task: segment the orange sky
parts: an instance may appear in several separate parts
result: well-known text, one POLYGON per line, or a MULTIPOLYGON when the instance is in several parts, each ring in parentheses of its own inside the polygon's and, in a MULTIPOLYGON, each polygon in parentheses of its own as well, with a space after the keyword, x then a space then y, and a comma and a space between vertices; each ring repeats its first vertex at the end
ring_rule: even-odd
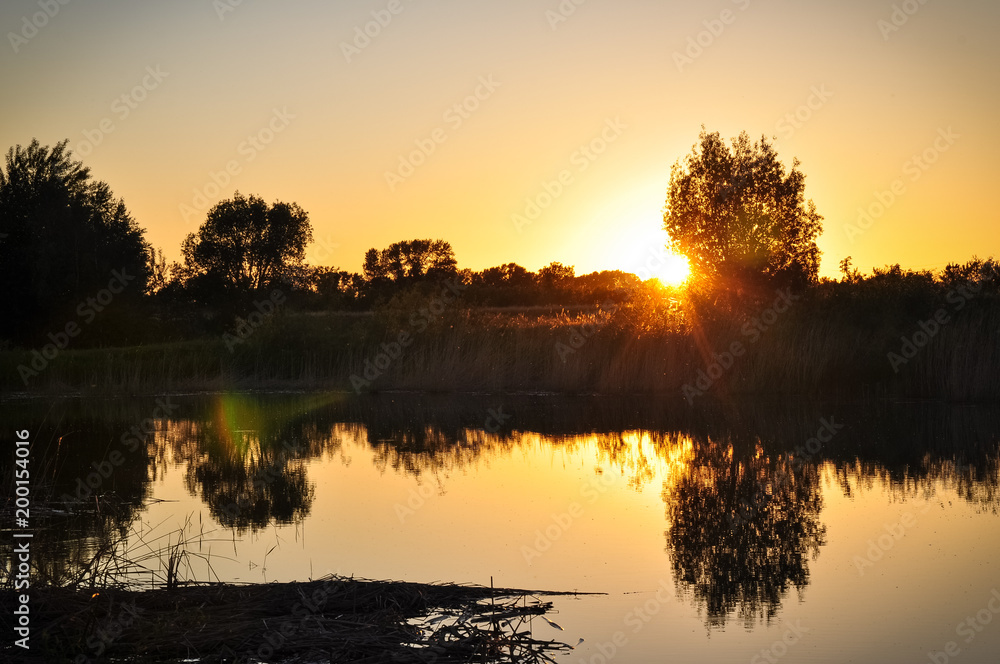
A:
POLYGON ((707 3, 589 0, 380 0, 357 2, 226 0, 164 3, 111 1, 100 3, 10 0, 0 8, 3 103, 0 140, 4 148, 36 138, 49 145, 68 137, 76 155, 123 198, 153 243, 176 260, 181 240, 203 220, 207 206, 239 191, 299 204, 310 213, 317 240, 308 259, 359 271, 365 249, 413 238, 443 238, 453 243, 460 266, 480 269, 512 260, 534 270, 554 260, 576 266, 578 274, 598 269, 636 270, 664 238, 661 213, 671 165, 691 149, 702 125, 729 138, 743 130, 775 137, 779 155, 787 165, 797 156, 807 177, 807 193, 824 217, 822 274, 833 276, 847 254, 863 271, 888 263, 931 269, 978 254, 1000 256, 1000 227, 994 197, 1000 130, 997 125, 1000 6, 988 0, 893 3, 730 0, 707 3), (872 212, 871 222, 850 231, 862 206, 872 212))

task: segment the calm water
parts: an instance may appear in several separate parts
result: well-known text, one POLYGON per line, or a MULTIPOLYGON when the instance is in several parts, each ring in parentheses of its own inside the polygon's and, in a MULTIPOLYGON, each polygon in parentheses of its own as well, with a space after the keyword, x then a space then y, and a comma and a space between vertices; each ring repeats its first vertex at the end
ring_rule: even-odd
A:
POLYGON ((556 601, 562 633, 537 620, 534 634, 580 644, 566 662, 957 662, 1000 663, 1000 529, 998 479, 1000 410, 937 404, 729 403, 699 410, 645 399, 534 397, 429 397, 398 395, 359 400, 340 395, 211 395, 113 401, 8 401, 0 409, 6 431, 29 428, 35 441, 33 463, 58 493, 87 493, 87 479, 121 508, 81 511, 73 517, 51 516, 54 527, 36 543, 40 575, 71 577, 94 547, 130 532, 119 548, 154 570, 134 577, 144 584, 158 571, 156 559, 145 555, 186 533, 190 554, 183 575, 199 580, 288 581, 338 574, 416 581, 456 581, 525 588, 602 592, 607 595, 556 601))

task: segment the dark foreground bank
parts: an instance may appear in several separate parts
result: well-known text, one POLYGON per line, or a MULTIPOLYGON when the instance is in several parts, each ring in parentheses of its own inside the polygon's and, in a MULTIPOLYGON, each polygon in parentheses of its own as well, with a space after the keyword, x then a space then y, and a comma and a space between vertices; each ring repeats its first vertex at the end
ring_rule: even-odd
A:
MULTIPOLYGON (((122 662, 309 662, 551 662, 553 655, 573 649, 569 645, 532 638, 532 622, 553 607, 544 596, 571 594, 444 584, 423 584, 365 580, 332 576, 312 582, 253 585, 196 585, 150 591, 50 588, 32 590, 30 651, 15 647, 9 640, 2 645, 4 661, 51 662, 117 661, 122 662)), ((11 616, 17 599, 11 592, 3 592, 3 615, 11 616)))

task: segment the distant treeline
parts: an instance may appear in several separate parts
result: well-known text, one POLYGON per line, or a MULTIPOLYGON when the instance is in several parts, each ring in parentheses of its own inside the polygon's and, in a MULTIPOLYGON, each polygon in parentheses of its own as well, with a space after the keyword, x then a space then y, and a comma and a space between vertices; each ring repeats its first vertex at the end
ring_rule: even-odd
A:
MULTIPOLYGON (((262 292, 279 289, 288 295, 295 307, 311 310, 369 311, 390 303, 394 298, 451 281, 464 286, 463 303, 467 306, 509 307, 515 306, 592 304, 613 298, 621 298, 643 284, 636 275, 619 270, 595 272, 578 276, 573 267, 554 262, 534 272, 512 262, 479 271, 459 269, 451 246, 447 241, 419 239, 394 243, 381 251, 373 248, 366 252, 362 273, 355 273, 333 267, 302 265, 291 275, 272 281, 262 292)), ((241 295, 221 283, 214 283, 208 278, 184 278, 183 271, 175 271, 175 276, 154 293, 153 301, 176 303, 220 303, 241 295)))
POLYGON ((282 310, 369 312, 447 281, 462 286, 462 306, 515 306, 588 304, 622 297, 640 283, 634 275, 615 271, 576 277, 572 268, 554 262, 536 273, 511 263, 478 272, 459 268, 450 244, 442 240, 408 240, 366 252, 362 273, 306 264, 304 255, 314 236, 307 212, 294 203, 267 203, 257 196, 237 194, 212 206, 199 228, 183 240, 180 261, 168 265, 163 252, 146 241, 145 232, 107 183, 92 179, 89 169, 72 159, 65 140, 50 148, 35 142, 9 149, 0 175, 0 281, 5 287, 4 316, 0 317, 0 349, 15 348, 117 346, 213 335, 254 312, 257 303, 268 302, 282 310))
POLYGON ((933 273, 891 266, 863 276, 846 264, 844 277, 798 289, 787 287, 741 293, 739 299, 692 284, 673 291, 636 280, 611 281, 615 289, 587 290, 588 277, 566 277, 549 295, 556 300, 581 297, 578 305, 483 307, 477 297, 494 289, 474 283, 473 273, 457 270, 441 282, 434 277, 399 285, 363 312, 324 306, 317 291, 295 287, 251 295, 249 300, 209 305, 183 299, 168 302, 159 291, 134 302, 109 305, 87 328, 94 336, 71 338, 58 326, 39 343, 0 353, 0 390, 153 394, 168 390, 309 389, 378 392, 382 390, 631 394, 665 394, 694 403, 735 394, 774 394, 853 398, 890 396, 994 401, 1000 397, 1000 275, 995 260, 974 260, 933 273))
MULTIPOLYGON (((673 289, 619 270, 576 275, 573 267, 554 262, 534 272, 511 262, 479 271, 460 268, 450 243, 440 239, 413 239, 366 251, 360 273, 305 263, 305 253, 313 238, 309 215, 296 204, 237 194, 212 206, 199 228, 183 239, 180 261, 169 265, 111 189, 70 158, 64 141, 49 149, 35 142, 9 151, 0 174, 0 279, 6 295, 0 331, 0 389, 139 391, 311 386, 370 391, 385 389, 676 393, 691 401, 710 393, 885 394, 980 399, 1000 399, 1000 266, 992 257, 950 264, 938 272, 906 270, 897 264, 862 274, 845 258, 839 279, 818 278, 818 217, 808 205, 784 221, 771 219, 776 233, 762 239, 700 200, 718 188, 690 174, 671 183, 672 211, 664 226, 691 263, 693 275, 686 285, 673 289), (791 228, 801 237, 780 239, 791 228), (704 238, 702 221, 715 229, 704 238)), ((767 184, 735 175, 717 203, 730 206, 767 184)), ((793 170, 779 200, 800 202, 802 175, 793 170)), ((705 135, 703 149, 726 156, 717 135, 705 135)), ((769 146, 761 144, 762 159, 774 159, 769 146)), ((751 148, 741 136, 739 155, 751 148)))

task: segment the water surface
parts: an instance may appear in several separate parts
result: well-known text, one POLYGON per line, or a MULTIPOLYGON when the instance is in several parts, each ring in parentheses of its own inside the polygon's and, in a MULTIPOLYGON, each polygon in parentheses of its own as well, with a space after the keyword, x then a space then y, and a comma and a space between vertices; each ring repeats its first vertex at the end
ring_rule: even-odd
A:
POLYGON ((562 632, 536 620, 535 635, 580 644, 569 662, 731 661, 996 663, 1000 647, 1000 531, 998 479, 1000 412, 992 408, 920 403, 729 402, 694 410, 655 399, 592 397, 435 397, 399 394, 357 400, 339 394, 283 395, 222 394, 119 400, 35 400, 5 403, 0 414, 8 430, 29 428, 34 441, 33 460, 57 495, 84 497, 69 516, 52 515, 37 544, 39 575, 65 579, 78 574, 99 546, 110 546, 146 567, 131 580, 146 585, 162 578, 162 553, 182 537, 187 540, 182 578, 252 582, 306 580, 330 573, 412 581, 454 581, 527 588, 602 592, 606 595, 556 601, 562 632))

